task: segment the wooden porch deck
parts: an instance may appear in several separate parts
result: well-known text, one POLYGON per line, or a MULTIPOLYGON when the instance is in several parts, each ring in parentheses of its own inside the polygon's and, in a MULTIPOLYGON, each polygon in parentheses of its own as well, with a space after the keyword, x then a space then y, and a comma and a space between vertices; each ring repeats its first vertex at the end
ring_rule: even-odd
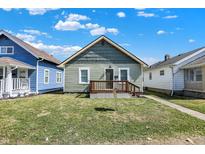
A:
POLYGON ((113 80, 109 81, 101 80, 91 80, 90 83, 90 88, 89 90, 91 94, 96 93, 128 93, 132 95, 133 96, 137 96, 141 94, 140 89, 141 88, 132 83, 128 81, 117 81, 113 80))

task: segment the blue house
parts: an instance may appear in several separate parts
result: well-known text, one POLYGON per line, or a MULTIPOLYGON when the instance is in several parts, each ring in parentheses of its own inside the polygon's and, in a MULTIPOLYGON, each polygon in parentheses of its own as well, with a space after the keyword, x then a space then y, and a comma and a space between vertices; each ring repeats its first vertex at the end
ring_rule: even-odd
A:
POLYGON ((63 70, 56 66, 61 62, 55 58, 44 51, 39 50, 25 42, 14 36, 2 30, 0 32, 0 97, 11 97, 22 96, 31 94, 35 94, 58 90, 63 88, 63 70))

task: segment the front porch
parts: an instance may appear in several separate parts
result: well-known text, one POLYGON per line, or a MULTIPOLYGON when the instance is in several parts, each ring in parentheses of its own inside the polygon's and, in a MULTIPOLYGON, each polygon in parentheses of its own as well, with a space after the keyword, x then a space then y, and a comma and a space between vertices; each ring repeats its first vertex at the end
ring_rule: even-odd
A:
POLYGON ((134 96, 138 96, 141 94, 140 87, 139 87, 132 83, 126 80, 124 81, 110 80, 91 80, 90 83, 90 90, 89 88, 90 94, 90 98, 130 98, 134 96))
POLYGON ((0 82, 0 98, 6 98, 11 97, 24 96, 29 94, 30 92, 30 79, 28 78, 12 78, 12 81, 11 81, 7 79, 1 79, 0 82))
POLYGON ((22 62, 16 60, 12 58, 8 58, 4 57, 6 58, 0 58, 0 98, 16 97, 21 96, 29 95, 31 91, 30 86, 30 80, 29 75, 28 73, 29 69, 35 69, 32 67, 22 62))

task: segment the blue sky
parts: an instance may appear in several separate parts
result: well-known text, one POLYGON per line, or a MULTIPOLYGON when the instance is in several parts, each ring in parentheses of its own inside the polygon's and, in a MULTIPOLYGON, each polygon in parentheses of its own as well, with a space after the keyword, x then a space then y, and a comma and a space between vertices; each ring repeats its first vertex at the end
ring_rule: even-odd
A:
POLYGON ((168 53, 172 56, 203 46, 205 46, 205 24, 204 19, 205 9, 0 9, 0 17, 1 21, 0 28, 8 31, 20 38, 30 43, 36 47, 45 50, 54 55, 58 59, 63 60, 102 34, 107 36, 149 64, 163 59, 164 55, 168 53))

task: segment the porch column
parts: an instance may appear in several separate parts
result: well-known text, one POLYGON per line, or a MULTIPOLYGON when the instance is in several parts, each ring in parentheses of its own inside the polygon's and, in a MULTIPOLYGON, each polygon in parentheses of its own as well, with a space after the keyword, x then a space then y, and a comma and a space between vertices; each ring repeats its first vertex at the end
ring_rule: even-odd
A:
POLYGON ((12 94, 12 71, 11 66, 7 66, 7 92, 8 90, 10 97, 12 94))

